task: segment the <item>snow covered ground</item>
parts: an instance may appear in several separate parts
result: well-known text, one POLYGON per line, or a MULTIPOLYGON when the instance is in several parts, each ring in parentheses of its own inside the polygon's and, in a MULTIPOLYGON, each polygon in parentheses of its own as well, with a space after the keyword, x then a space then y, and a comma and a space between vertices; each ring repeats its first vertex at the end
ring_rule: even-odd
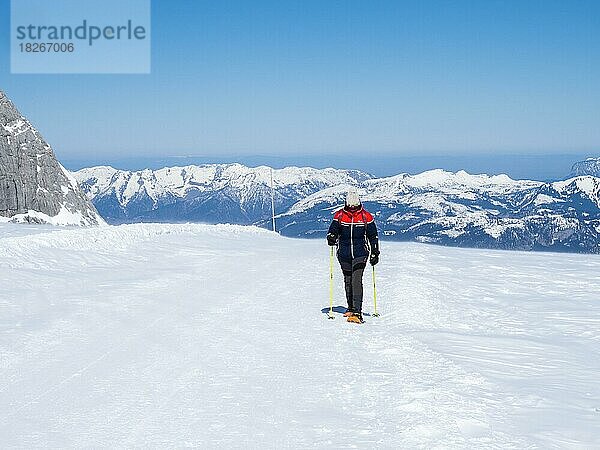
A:
MULTIPOLYGON (((338 313, 335 320, 327 320, 321 309, 328 307, 328 247, 321 241, 285 239, 263 230, 232 226, 142 224, 82 229, 39 228, 0 224, 0 447, 5 448, 175 448, 193 447, 212 448, 600 448, 600 256, 509 252, 449 248, 405 243, 383 243, 378 275, 380 318, 367 317, 364 325, 347 324, 338 313)), ((365 312, 372 311, 371 275, 366 273, 365 312)), ((336 267, 335 305, 344 304, 339 272, 336 267)))

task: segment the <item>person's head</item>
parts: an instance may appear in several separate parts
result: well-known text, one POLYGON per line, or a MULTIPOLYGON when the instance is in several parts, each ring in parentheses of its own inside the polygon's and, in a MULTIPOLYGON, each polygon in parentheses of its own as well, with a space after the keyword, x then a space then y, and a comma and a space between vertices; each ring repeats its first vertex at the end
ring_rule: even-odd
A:
POLYGON ((347 193, 345 201, 345 207, 351 211, 355 211, 359 210, 362 206, 361 204, 359 195, 356 189, 350 189, 347 193))

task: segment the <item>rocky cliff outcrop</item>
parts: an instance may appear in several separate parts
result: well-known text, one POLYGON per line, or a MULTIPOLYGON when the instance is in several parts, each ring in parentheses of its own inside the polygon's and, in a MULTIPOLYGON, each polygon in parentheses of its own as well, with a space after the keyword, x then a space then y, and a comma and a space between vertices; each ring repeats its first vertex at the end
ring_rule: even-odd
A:
POLYGON ((93 205, 86 197, 71 174, 64 169, 56 159, 53 150, 26 118, 22 116, 12 102, 0 90, 0 216, 9 218, 13 221, 20 222, 51 223, 59 225, 96 225, 103 222, 93 205))

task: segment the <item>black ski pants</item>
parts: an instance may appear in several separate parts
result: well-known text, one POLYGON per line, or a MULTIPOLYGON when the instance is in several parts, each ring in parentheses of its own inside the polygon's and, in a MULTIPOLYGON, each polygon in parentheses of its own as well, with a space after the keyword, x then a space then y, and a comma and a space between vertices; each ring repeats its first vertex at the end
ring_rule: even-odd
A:
POLYGON ((348 306, 348 309, 360 313, 362 312, 363 294, 363 285, 362 281, 364 270, 366 266, 366 258, 357 258, 352 261, 339 260, 344 277, 344 284, 348 306))

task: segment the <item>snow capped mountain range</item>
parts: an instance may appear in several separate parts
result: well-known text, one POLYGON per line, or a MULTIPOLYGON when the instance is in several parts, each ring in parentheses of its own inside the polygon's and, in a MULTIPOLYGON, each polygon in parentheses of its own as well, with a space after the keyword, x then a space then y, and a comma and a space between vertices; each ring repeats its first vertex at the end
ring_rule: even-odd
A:
MULTIPOLYGON (((599 252, 600 212, 600 179, 586 176, 553 183, 513 180, 505 176, 470 175, 464 172, 453 173, 436 170, 413 176, 405 174, 388 178, 367 180, 360 187, 364 204, 368 210, 375 213, 380 228, 386 236, 399 240, 413 240, 459 246, 512 249, 546 249, 591 252, 599 252)), ((314 195, 297 203, 278 219, 282 232, 289 235, 316 234, 331 220, 331 211, 342 205, 345 189, 340 186, 314 195)))
MULTIPOLYGON (((249 168, 239 164, 210 165, 166 168, 154 171, 148 170, 134 172, 117 170, 110 167, 96 167, 80 170, 74 174, 85 191, 106 219, 113 223, 148 221, 192 221, 196 222, 250 224, 271 216, 271 169, 265 166, 249 168)), ((289 167, 273 171, 273 182, 276 193, 275 206, 278 211, 285 210, 300 199, 326 188, 341 184, 357 185, 371 177, 367 174, 357 171, 289 167)))
MULTIPOLYGON (((404 174, 383 178, 376 178, 359 171, 289 167, 273 170, 273 180, 278 229, 283 235, 299 237, 323 237, 333 212, 343 204, 344 195, 350 186, 358 188, 366 208, 374 214, 381 232, 390 240, 411 240, 457 246, 530 250, 547 250, 600 253, 600 179, 587 175, 552 183, 524 180, 514 180, 505 175, 472 175, 462 171, 454 173, 437 169, 414 175, 404 174)), ((106 220, 112 223, 151 221, 184 221, 214 223, 257 224, 269 228, 271 211, 271 169, 263 166, 251 168, 238 164, 225 164, 166 168, 158 170, 123 171, 107 167, 95 167, 80 170, 74 174, 86 193, 106 220)))

